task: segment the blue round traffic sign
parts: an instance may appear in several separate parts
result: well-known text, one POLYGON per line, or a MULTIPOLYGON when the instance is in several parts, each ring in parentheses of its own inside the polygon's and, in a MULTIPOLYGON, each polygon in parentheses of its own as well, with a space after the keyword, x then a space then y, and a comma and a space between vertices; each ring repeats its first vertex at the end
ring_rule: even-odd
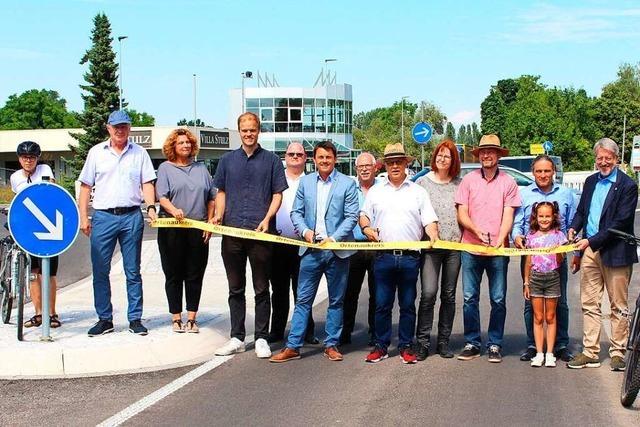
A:
POLYGON ((433 134, 433 130, 430 124, 423 122, 417 122, 412 129, 412 135, 415 142, 419 144, 425 144, 429 142, 433 134))
POLYGON ((553 150, 553 144, 551 141, 547 140, 541 145, 543 145, 543 149, 547 152, 549 152, 553 150))
POLYGON ((67 250, 74 242, 79 232, 79 211, 74 199, 71 194, 59 185, 46 182, 40 182, 27 187, 15 196, 9 208, 8 219, 9 230, 18 246, 31 255, 39 257, 52 257, 60 254, 67 250))

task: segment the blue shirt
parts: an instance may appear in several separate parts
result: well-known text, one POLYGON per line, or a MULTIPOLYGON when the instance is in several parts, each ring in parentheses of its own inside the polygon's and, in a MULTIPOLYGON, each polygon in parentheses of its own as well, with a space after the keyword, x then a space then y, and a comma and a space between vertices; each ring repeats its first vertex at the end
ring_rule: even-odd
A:
POLYGON ((585 228, 587 238, 591 237, 598 233, 599 229, 599 224, 602 213, 602 210, 608 193, 613 184, 615 184, 617 177, 617 166, 608 176, 604 177, 599 173, 597 176, 598 180, 595 187, 589 209, 589 213, 587 221, 586 230, 585 228))
POLYGON ((316 226, 315 233, 318 238, 323 240, 328 237, 325 220, 325 214, 327 210, 327 202, 329 193, 337 172, 335 168, 325 181, 321 177, 319 173, 317 176, 317 180, 316 221, 316 226))
POLYGON ((561 186, 557 183, 554 183, 552 189, 548 193, 544 193, 535 182, 520 190, 522 205, 516 209, 515 213, 514 222, 511 235, 513 241, 518 236, 526 236, 529 231, 531 213, 534 203, 544 201, 557 202, 559 206, 560 219, 560 229, 565 235, 576 212, 576 204, 572 192, 567 188, 561 186))
MULTIPOLYGON (((282 163, 276 154, 258 147, 252 155, 248 157, 242 147, 226 154, 221 158, 215 175, 214 186, 225 193, 225 210, 223 220, 224 225, 247 229, 255 229, 266 216, 274 194, 283 192, 288 186, 282 163)), ((275 231, 275 214, 269 224, 270 231, 275 231)))

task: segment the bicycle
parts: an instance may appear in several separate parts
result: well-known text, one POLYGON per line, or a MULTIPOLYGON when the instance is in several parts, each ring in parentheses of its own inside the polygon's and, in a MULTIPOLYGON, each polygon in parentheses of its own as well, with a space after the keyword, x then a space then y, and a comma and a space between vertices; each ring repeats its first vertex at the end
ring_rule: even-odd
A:
MULTIPOLYGON (((629 336, 626 348, 625 362, 626 366, 623 378, 620 397, 621 403, 624 407, 630 407, 634 402, 640 390, 640 295, 636 302, 636 307, 632 316, 629 310, 622 314, 628 319, 630 329, 629 336)), ((640 246, 640 239, 630 234, 614 229, 608 229, 615 236, 622 239, 631 245, 640 246)))
POLYGON ((31 261, 30 256, 17 245, 11 236, 7 236, 0 240, 0 289, 1 315, 3 323, 7 324, 10 322, 11 312, 16 302, 17 308, 17 337, 19 341, 23 341, 23 328, 24 306, 25 295, 28 290, 28 284, 31 278, 31 261))

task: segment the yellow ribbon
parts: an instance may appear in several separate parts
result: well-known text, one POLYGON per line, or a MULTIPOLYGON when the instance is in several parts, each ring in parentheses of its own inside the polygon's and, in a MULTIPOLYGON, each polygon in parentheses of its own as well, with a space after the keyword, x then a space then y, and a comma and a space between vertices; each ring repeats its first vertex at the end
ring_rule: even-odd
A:
POLYGON ((434 242, 428 241, 367 242, 327 242, 323 244, 313 243, 266 233, 226 226, 210 224, 206 222, 189 219, 178 220, 171 218, 159 218, 150 225, 156 228, 194 228, 209 232, 233 237, 321 249, 332 250, 390 250, 399 249, 403 250, 442 249, 465 251, 487 255, 515 256, 530 255, 539 255, 571 252, 575 250, 572 244, 546 248, 528 249, 506 248, 497 248, 480 245, 440 240, 434 242))

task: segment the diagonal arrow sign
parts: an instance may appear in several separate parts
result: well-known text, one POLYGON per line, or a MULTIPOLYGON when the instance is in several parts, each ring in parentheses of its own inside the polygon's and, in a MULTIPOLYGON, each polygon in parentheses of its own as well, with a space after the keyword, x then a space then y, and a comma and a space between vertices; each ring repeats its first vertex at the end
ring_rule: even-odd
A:
POLYGON ((41 240, 63 240, 63 221, 62 214, 56 209, 56 224, 54 225, 34 203, 28 197, 23 200, 23 203, 26 207, 42 224, 46 228, 48 232, 34 232, 34 235, 41 240))

